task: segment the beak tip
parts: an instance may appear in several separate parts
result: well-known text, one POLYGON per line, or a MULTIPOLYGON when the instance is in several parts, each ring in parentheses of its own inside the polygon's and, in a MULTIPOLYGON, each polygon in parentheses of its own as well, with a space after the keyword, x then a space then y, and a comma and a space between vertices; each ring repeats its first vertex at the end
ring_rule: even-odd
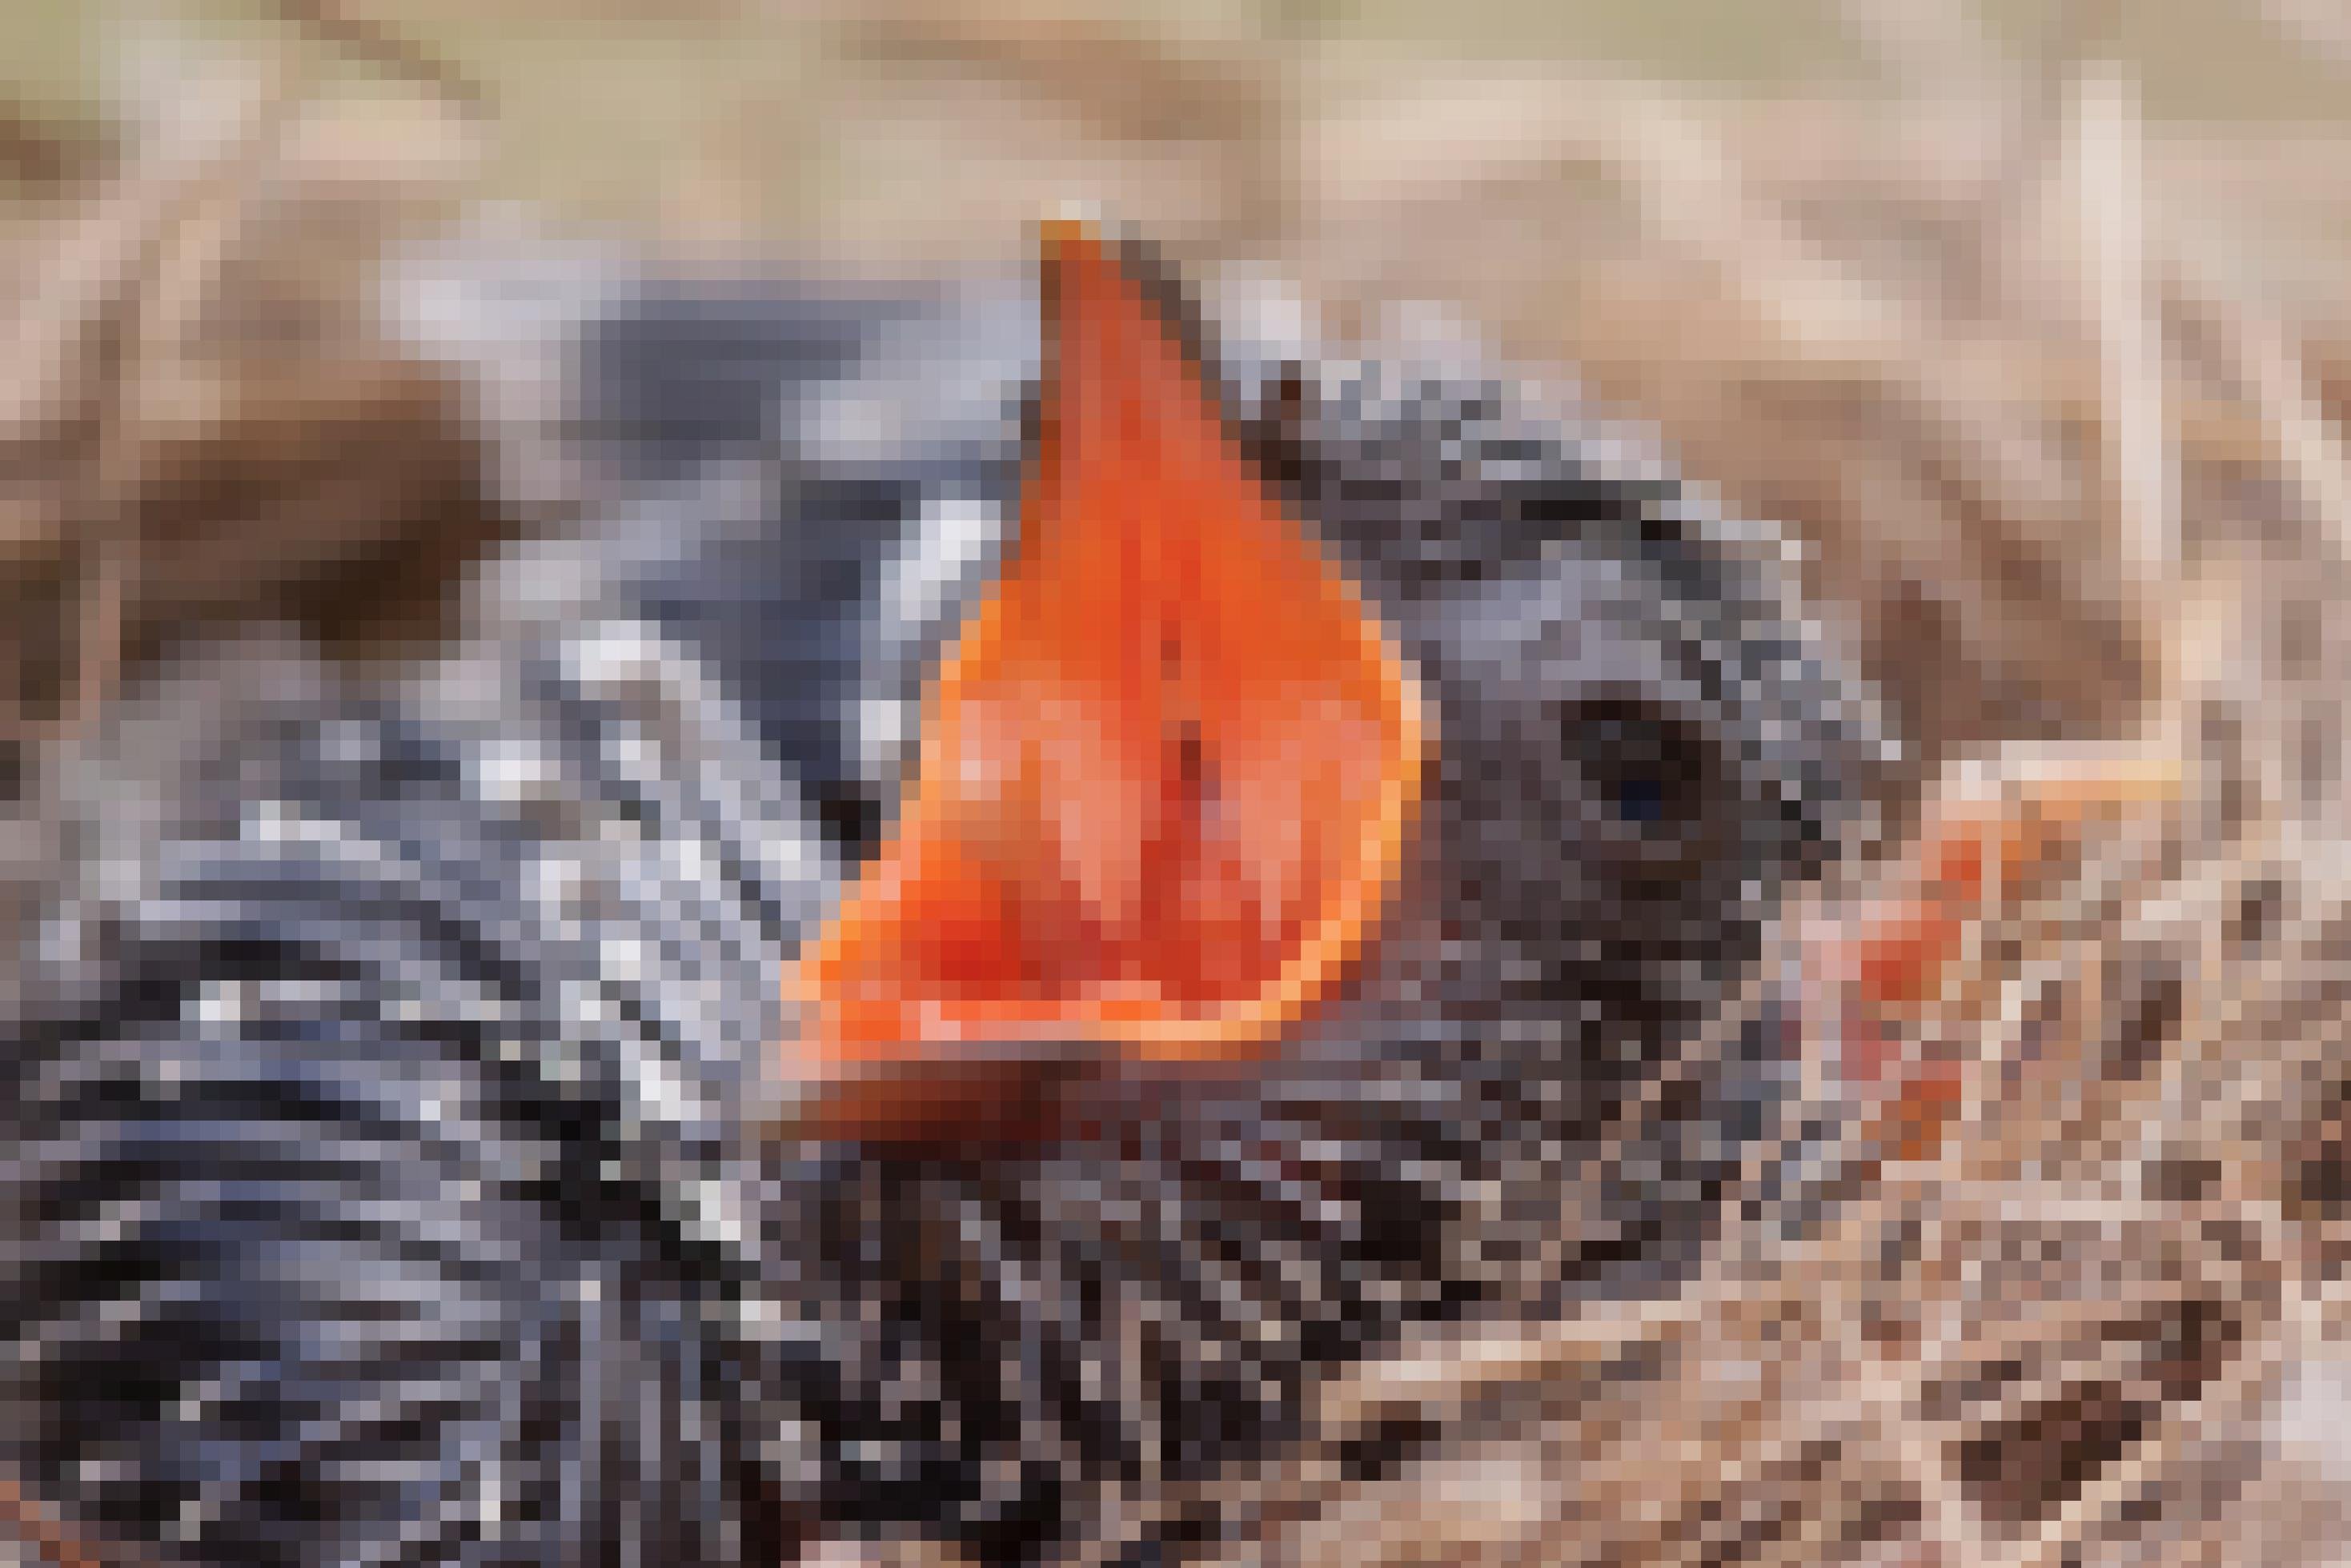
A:
POLYGON ((1110 226, 1107 213, 1099 203, 1075 198, 1059 202, 1039 220, 1038 228, 1049 249, 1062 244, 1072 243, 1098 235, 1110 226))
POLYGON ((1077 198, 1061 202, 1037 220, 1034 229, 1038 256, 1049 281, 1067 268, 1081 266, 1127 267, 1134 259, 1135 240, 1130 230, 1102 204, 1077 198))

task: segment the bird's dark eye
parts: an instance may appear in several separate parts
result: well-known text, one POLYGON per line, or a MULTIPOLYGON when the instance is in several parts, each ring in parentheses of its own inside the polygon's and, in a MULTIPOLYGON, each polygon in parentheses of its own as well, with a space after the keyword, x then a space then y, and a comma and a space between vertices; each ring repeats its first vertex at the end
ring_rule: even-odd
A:
POLYGON ((1710 821, 1719 814, 1720 764, 1699 725, 1636 696, 1608 696, 1573 702, 1563 715, 1562 742, 1582 776, 1584 808, 1603 841, 1618 845, 1637 864, 1658 870, 1708 852, 1710 821))
POLYGON ((1664 817, 1666 803, 1666 786, 1660 778, 1653 774, 1632 773, 1614 781, 1613 805, 1617 816, 1627 823, 1645 828, 1654 825, 1664 817))

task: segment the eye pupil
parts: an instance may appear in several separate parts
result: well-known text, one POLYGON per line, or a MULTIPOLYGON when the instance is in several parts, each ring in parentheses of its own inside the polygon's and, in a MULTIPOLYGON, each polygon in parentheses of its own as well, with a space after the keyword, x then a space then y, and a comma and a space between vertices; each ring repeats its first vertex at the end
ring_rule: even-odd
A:
POLYGON ((1627 822, 1646 827, 1656 824, 1664 815, 1666 793, 1663 781, 1655 776, 1630 776, 1616 786, 1614 804, 1617 815, 1627 822))

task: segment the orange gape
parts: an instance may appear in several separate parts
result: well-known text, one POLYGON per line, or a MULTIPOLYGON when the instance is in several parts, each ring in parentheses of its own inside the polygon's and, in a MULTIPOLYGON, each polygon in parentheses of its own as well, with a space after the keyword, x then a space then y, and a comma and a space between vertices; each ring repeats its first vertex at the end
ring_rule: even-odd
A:
POLYGON ((1043 231, 1047 367, 1015 553, 927 694, 914 789, 893 838, 787 978, 799 1025, 787 1066, 803 1090, 802 1131, 921 1136, 982 1121, 1025 1053, 1110 1049, 1151 1061, 1234 1060, 1260 1051, 1322 992, 1366 937, 1396 872, 1422 770, 1423 725, 1416 686, 1370 611, 1249 469, 1181 333, 1113 246, 1083 225, 1056 222, 1043 231))

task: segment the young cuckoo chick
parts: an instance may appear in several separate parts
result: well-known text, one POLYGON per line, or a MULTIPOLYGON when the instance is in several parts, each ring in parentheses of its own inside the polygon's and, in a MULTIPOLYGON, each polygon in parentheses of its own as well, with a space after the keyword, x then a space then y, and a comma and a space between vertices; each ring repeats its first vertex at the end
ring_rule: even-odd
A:
MULTIPOLYGON (((581 521, 486 570, 463 643, 393 681, 360 688, 280 648, 189 668, 50 782, 82 858, 56 900, 7 1051, 8 1239, 0 1251, 0 1460, 57 1516, 172 1562, 777 1564, 830 1542, 925 1537, 984 1563, 1181 1556, 1219 1535, 1218 1482, 1279 1457, 1319 1379, 1428 1323, 1540 1316, 1589 1293, 1665 1289, 1704 1244, 1714 1196, 1786 1076, 1775 1030, 1751 1030, 1671 1096, 1641 1096, 1651 1071, 1712 1017, 1789 883, 1818 862, 1880 745, 1863 692, 1788 599, 1776 534, 1719 518, 1649 456, 1470 356, 1351 360, 1226 322, 1221 346, 1136 246, 1070 224, 1045 229, 1040 287, 853 294, 572 273, 559 299, 561 416, 506 428, 517 472, 560 473, 581 521)), ((528 290, 511 277, 436 296, 444 350, 483 298, 511 315, 528 290)))

